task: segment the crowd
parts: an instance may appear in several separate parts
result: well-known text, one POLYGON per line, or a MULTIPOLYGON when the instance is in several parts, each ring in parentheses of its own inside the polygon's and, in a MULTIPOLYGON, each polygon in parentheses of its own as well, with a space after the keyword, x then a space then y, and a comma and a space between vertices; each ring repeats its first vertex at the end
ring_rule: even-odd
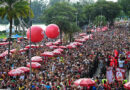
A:
MULTIPOLYGON (((113 28, 115 29, 111 29, 105 32, 97 32, 93 33, 93 39, 85 41, 82 46, 78 46, 77 48, 73 49, 65 49, 63 53, 60 55, 56 57, 49 58, 41 57, 43 58, 43 62, 41 64, 41 68, 37 69, 33 69, 32 72, 31 79, 29 73, 26 73, 19 76, 9 76, 8 73, 10 70, 21 66, 26 66, 27 62, 29 62, 29 50, 24 53, 20 53, 16 52, 16 53, 11 55, 10 60, 6 60, 7 58, 8 57, 2 58, 0 58, 0 89, 8 89, 6 88, 13 90, 29 90, 30 88, 33 90, 124 90, 126 89, 122 86, 125 82, 119 82, 115 80, 113 84, 108 84, 107 80, 106 79, 106 71, 107 67, 111 66, 110 61, 111 63, 111 58, 115 57, 114 54, 114 50, 118 50, 119 54, 117 61, 117 63, 112 67, 119 67, 124 68, 127 72, 129 69, 129 63, 126 58, 126 54, 129 50, 129 41, 128 43, 129 35, 129 31, 124 28, 120 29, 121 28, 113 28), (80 78, 91 78, 96 81, 96 85, 92 87, 86 88, 74 85, 73 82, 80 78), (98 69, 100 69, 99 73, 98 69), (124 62, 119 62, 122 61, 124 62)), ((52 50, 45 46, 46 47, 42 48, 32 49, 32 56, 40 55, 41 52, 52 50)), ((11 49, 13 49, 15 45, 17 48, 21 48, 21 46, 24 46, 28 45, 28 41, 24 40, 20 44, 16 43, 11 45, 11 49)), ((6 46, 0 46, 0 53, 4 52, 8 47, 8 45, 4 45, 6 46)), ((127 73, 125 78, 127 78, 127 73)))

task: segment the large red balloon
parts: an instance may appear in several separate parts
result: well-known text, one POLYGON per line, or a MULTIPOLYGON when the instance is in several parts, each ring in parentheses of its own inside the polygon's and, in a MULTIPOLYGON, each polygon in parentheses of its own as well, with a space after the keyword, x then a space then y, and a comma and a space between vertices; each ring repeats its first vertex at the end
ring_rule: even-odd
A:
MULTIPOLYGON (((31 29, 31 42, 38 42, 42 41, 42 40, 44 37, 43 29, 41 27, 37 26, 32 26, 31 29)), ((29 28, 26 34, 27 34, 27 38, 30 39, 30 28, 29 28)))
POLYGON ((54 24, 51 24, 46 27, 46 32, 45 32, 47 36, 47 37, 52 39, 57 38, 58 34, 59 36, 60 31, 58 26, 54 24))

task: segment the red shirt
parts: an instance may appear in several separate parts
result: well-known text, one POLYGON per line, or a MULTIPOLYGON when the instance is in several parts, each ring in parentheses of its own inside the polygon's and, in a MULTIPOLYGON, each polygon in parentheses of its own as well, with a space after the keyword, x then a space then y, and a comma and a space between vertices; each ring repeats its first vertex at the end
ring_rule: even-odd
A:
POLYGON ((104 85, 105 90, 111 90, 111 89, 108 84, 104 84, 103 87, 104 85))
POLYGON ((130 51, 129 51, 125 54, 127 55, 127 59, 130 60, 130 51))

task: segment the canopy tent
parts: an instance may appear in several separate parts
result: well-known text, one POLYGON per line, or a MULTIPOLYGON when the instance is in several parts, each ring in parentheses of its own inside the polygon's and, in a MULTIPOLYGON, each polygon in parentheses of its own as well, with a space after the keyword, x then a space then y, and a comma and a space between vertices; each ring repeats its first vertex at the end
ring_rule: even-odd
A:
POLYGON ((12 35, 12 38, 18 38, 23 37, 17 34, 16 35, 12 35))

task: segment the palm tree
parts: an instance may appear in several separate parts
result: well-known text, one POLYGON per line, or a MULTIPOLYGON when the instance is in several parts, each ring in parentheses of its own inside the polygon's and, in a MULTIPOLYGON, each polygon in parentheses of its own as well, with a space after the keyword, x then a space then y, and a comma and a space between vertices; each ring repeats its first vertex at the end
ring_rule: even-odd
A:
POLYGON ((9 58, 10 54, 9 56, 10 50, 10 44, 12 33, 12 25, 13 19, 21 17, 24 18, 30 15, 30 10, 31 12, 32 17, 33 15, 31 8, 29 6, 29 1, 27 0, 1 0, 0 3, 0 16, 2 19, 6 16, 9 22, 10 22, 10 26, 9 39, 8 55, 8 60, 9 58))

